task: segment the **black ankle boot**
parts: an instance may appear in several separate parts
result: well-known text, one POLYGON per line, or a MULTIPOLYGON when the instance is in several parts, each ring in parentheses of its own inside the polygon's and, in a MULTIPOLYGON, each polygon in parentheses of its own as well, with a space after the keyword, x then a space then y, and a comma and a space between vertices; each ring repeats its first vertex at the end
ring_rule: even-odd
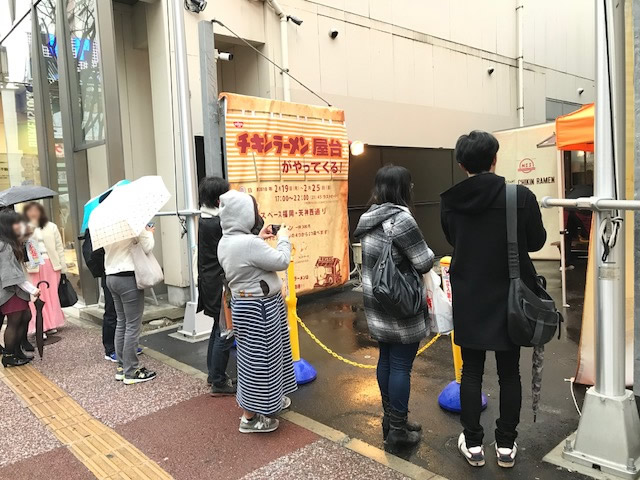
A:
POLYGON ((2 364, 5 368, 10 367, 17 366, 21 366, 27 364, 28 362, 24 360, 19 358, 12 354, 4 354, 1 361, 2 364))
MULTIPOLYGON (((382 401, 383 409, 384 413, 382 421, 383 439, 386 440, 390 429, 390 415, 391 409, 389 400, 387 396, 382 396, 382 401)), ((407 419, 406 427, 408 431, 416 432, 420 432, 422 429, 421 423, 413 422, 407 419)))
POLYGON ((35 349, 33 345, 25 338, 22 343, 21 345, 22 349, 26 352, 35 352, 35 349))
POLYGON ((420 432, 416 431, 409 431, 407 423, 407 413, 398 412, 391 409, 389 417, 389 432, 385 441, 385 450, 391 453, 394 453, 402 449, 412 447, 416 445, 420 442, 421 436, 420 432))
POLYGON ((18 348, 16 353, 14 355, 17 359, 24 360, 28 363, 29 362, 33 360, 34 356, 25 354, 25 352, 20 348, 18 348))

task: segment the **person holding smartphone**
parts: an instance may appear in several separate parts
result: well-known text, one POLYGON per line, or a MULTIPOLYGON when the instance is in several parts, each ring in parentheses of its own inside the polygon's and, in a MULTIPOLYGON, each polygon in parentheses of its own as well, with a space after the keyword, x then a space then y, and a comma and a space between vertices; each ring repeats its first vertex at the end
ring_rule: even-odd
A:
POLYGON ((264 223, 258 211, 257 204, 250 195, 235 190, 231 190, 220 197, 220 219, 223 235, 218 248, 218 256, 232 294, 232 308, 233 326, 237 344, 238 381, 237 388, 237 402, 244 411, 239 426, 240 433, 261 433, 272 432, 278 428, 279 421, 271 416, 289 407, 292 401, 286 396, 297 389, 290 342, 286 307, 281 293, 282 283, 277 272, 287 269, 291 258, 291 245, 289 239, 289 229, 284 225, 278 230, 276 247, 272 247, 265 241, 275 237, 271 224, 262 226, 258 234, 252 233, 257 226, 264 223))

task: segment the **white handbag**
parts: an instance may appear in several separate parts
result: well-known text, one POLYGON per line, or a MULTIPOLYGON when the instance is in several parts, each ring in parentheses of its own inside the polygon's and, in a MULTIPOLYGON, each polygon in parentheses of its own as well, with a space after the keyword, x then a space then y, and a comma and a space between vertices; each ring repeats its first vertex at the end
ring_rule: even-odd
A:
POLYGON ((131 248, 131 252, 134 265, 134 270, 137 286, 138 289, 143 290, 154 286, 162 282, 164 278, 162 270, 157 260, 153 254, 153 252, 145 253, 139 242, 135 241, 131 248))
POLYGON ((431 331, 435 333, 444 334, 450 333, 453 329, 453 317, 452 306, 448 299, 447 295, 440 286, 441 282, 440 276, 432 270, 424 275, 424 283, 431 327, 431 331))

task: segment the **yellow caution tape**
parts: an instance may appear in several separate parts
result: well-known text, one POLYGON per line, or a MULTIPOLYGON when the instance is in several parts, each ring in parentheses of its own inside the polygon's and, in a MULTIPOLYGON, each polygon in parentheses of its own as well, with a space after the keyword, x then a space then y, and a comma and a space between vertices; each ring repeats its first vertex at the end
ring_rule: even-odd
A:
MULTIPOLYGON (((353 361, 340 355, 328 347, 313 334, 312 332, 298 316, 297 321, 314 342, 330 355, 339 360, 349 365, 360 368, 367 369, 376 369, 377 365, 364 364, 353 361)), ((435 343, 441 335, 437 333, 431 340, 418 350, 416 357, 420 355, 435 343)))

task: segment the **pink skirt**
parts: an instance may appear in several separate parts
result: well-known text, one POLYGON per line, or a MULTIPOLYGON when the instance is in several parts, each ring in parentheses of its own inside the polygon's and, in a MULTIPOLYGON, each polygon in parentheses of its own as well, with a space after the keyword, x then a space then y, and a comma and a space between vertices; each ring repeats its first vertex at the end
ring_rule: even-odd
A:
MULTIPOLYGON (((30 282, 37 286, 38 282, 44 280, 48 282, 50 286, 48 289, 44 284, 40 286, 41 292, 41 298, 45 303, 43 310, 43 328, 45 332, 49 330, 60 328, 64 323, 64 314, 61 308, 58 293, 58 288, 60 281, 61 275, 60 271, 55 271, 49 259, 45 259, 45 264, 40 266, 38 273, 29 273, 30 282)), ((29 333, 35 332, 35 307, 33 303, 30 303, 32 314, 32 318, 29 324, 29 333)))

